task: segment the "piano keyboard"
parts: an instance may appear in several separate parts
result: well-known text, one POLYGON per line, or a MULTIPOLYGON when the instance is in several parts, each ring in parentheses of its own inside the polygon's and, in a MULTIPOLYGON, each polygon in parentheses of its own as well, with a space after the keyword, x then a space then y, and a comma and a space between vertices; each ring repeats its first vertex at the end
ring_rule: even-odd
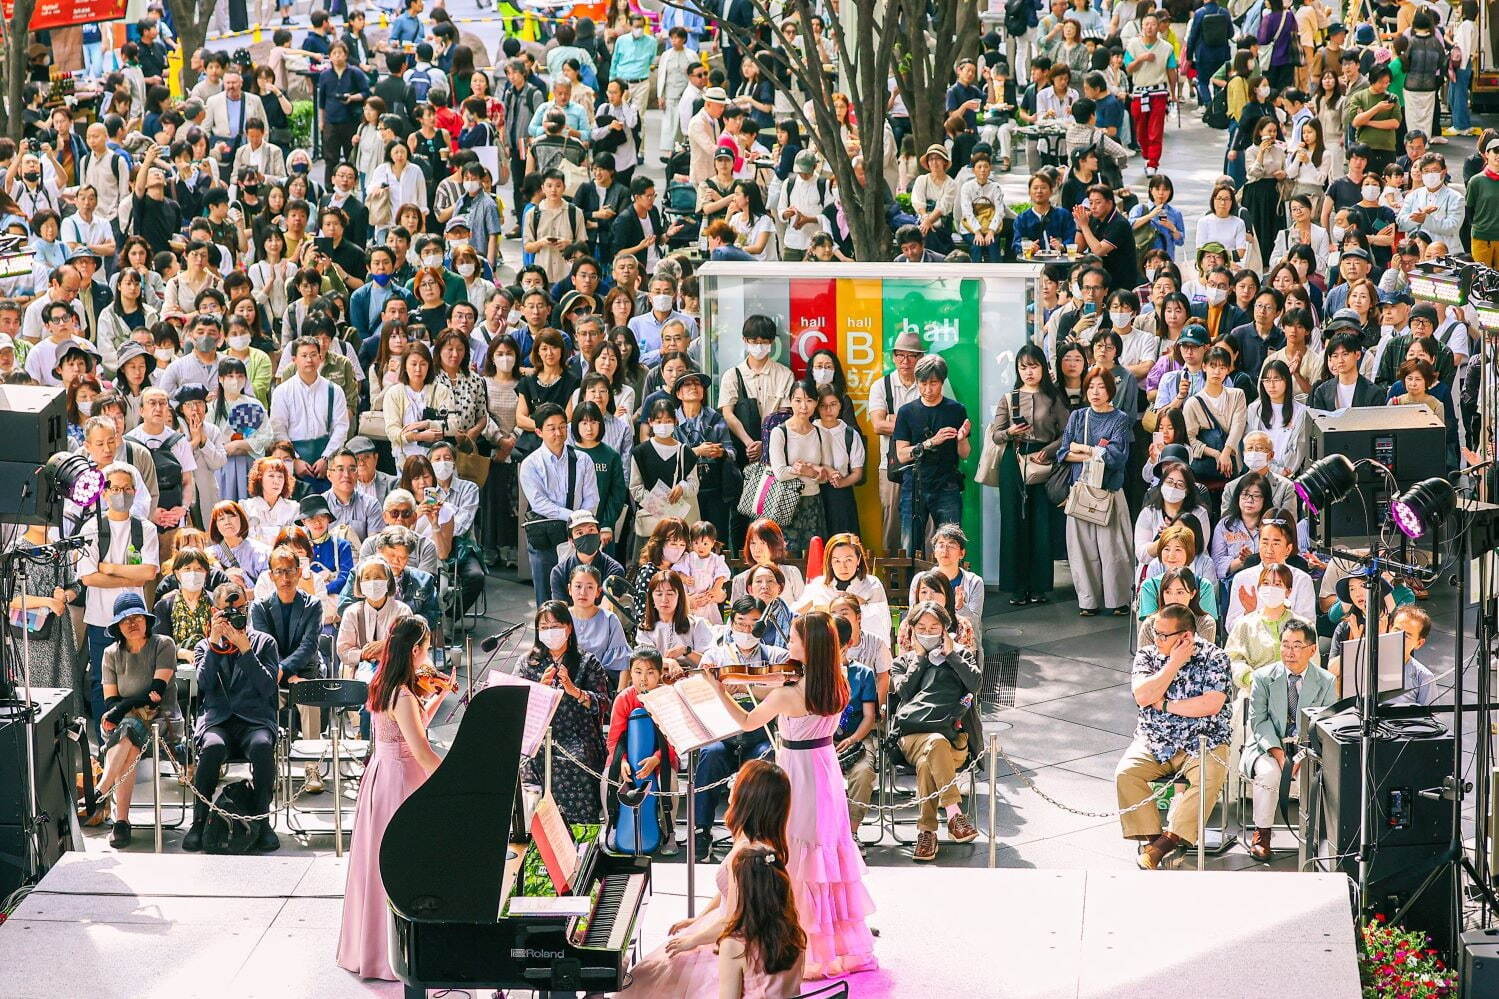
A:
POLYGON ((620 952, 627 944, 645 887, 646 877, 644 873, 615 873, 605 875, 600 884, 597 902, 580 946, 587 948, 601 948, 620 952), (626 918, 619 918, 622 912, 626 918))

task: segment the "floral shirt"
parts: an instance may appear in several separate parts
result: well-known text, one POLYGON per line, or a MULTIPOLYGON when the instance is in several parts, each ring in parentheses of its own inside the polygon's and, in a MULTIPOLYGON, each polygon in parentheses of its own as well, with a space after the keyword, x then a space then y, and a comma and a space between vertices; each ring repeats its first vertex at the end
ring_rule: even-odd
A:
MULTIPOLYGON (((1161 711, 1152 706, 1140 707, 1135 738, 1142 740, 1155 758, 1164 764, 1183 751, 1189 756, 1197 755, 1199 734, 1206 735, 1209 747, 1228 744, 1230 736, 1230 668, 1227 653, 1197 636, 1193 654, 1167 689, 1166 700, 1179 700, 1191 698, 1213 690, 1226 694, 1224 705, 1216 714, 1203 718, 1189 718, 1161 711)), ((1169 658, 1152 645, 1140 648, 1135 655, 1131 673, 1134 678, 1145 678, 1155 675, 1165 667, 1169 658)))

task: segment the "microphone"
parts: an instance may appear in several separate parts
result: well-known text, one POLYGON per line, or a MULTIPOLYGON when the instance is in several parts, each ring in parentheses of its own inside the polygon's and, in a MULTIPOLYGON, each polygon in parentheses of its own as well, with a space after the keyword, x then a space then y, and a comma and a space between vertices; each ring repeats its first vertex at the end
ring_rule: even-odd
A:
POLYGON ((481 651, 487 653, 493 653, 504 640, 525 626, 525 622, 520 622, 482 640, 480 646, 481 651))

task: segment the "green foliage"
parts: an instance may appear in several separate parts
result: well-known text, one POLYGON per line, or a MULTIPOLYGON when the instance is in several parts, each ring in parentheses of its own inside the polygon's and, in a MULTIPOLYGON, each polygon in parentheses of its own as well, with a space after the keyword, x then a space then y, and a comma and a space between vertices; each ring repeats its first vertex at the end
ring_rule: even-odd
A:
MULTIPOLYGON (((520 875, 520 884, 516 894, 525 897, 555 897, 556 891, 549 873, 534 841, 528 847, 522 860, 520 875)), ((602 827, 598 824, 572 824, 570 828, 574 839, 580 845, 594 841, 599 837, 602 827)))
POLYGON ((1455 977, 1430 946, 1430 940, 1426 933, 1388 924, 1382 914, 1376 914, 1361 926, 1362 948, 1358 957, 1363 999, 1451 999, 1458 994, 1455 977))
POLYGON ((302 100, 293 103, 292 111, 289 117, 289 125, 292 132, 292 144, 293 148, 311 149, 314 124, 314 103, 310 100, 302 100))

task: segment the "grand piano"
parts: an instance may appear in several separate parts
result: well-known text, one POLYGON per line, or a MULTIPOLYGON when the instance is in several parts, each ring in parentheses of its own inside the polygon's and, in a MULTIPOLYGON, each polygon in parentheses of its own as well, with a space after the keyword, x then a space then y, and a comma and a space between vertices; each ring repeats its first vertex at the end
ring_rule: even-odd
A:
POLYGON ((571 894, 591 897, 589 916, 557 917, 507 914, 503 911, 519 876, 520 865, 508 849, 516 806, 527 693, 523 687, 495 686, 480 691, 469 704, 451 748, 437 770, 394 812, 380 845, 380 871, 389 902, 392 968, 405 985, 405 999, 424 999, 427 989, 527 989, 570 996, 577 992, 608 992, 623 988, 640 910, 649 881, 649 859, 605 851, 602 836, 586 847, 571 894))

